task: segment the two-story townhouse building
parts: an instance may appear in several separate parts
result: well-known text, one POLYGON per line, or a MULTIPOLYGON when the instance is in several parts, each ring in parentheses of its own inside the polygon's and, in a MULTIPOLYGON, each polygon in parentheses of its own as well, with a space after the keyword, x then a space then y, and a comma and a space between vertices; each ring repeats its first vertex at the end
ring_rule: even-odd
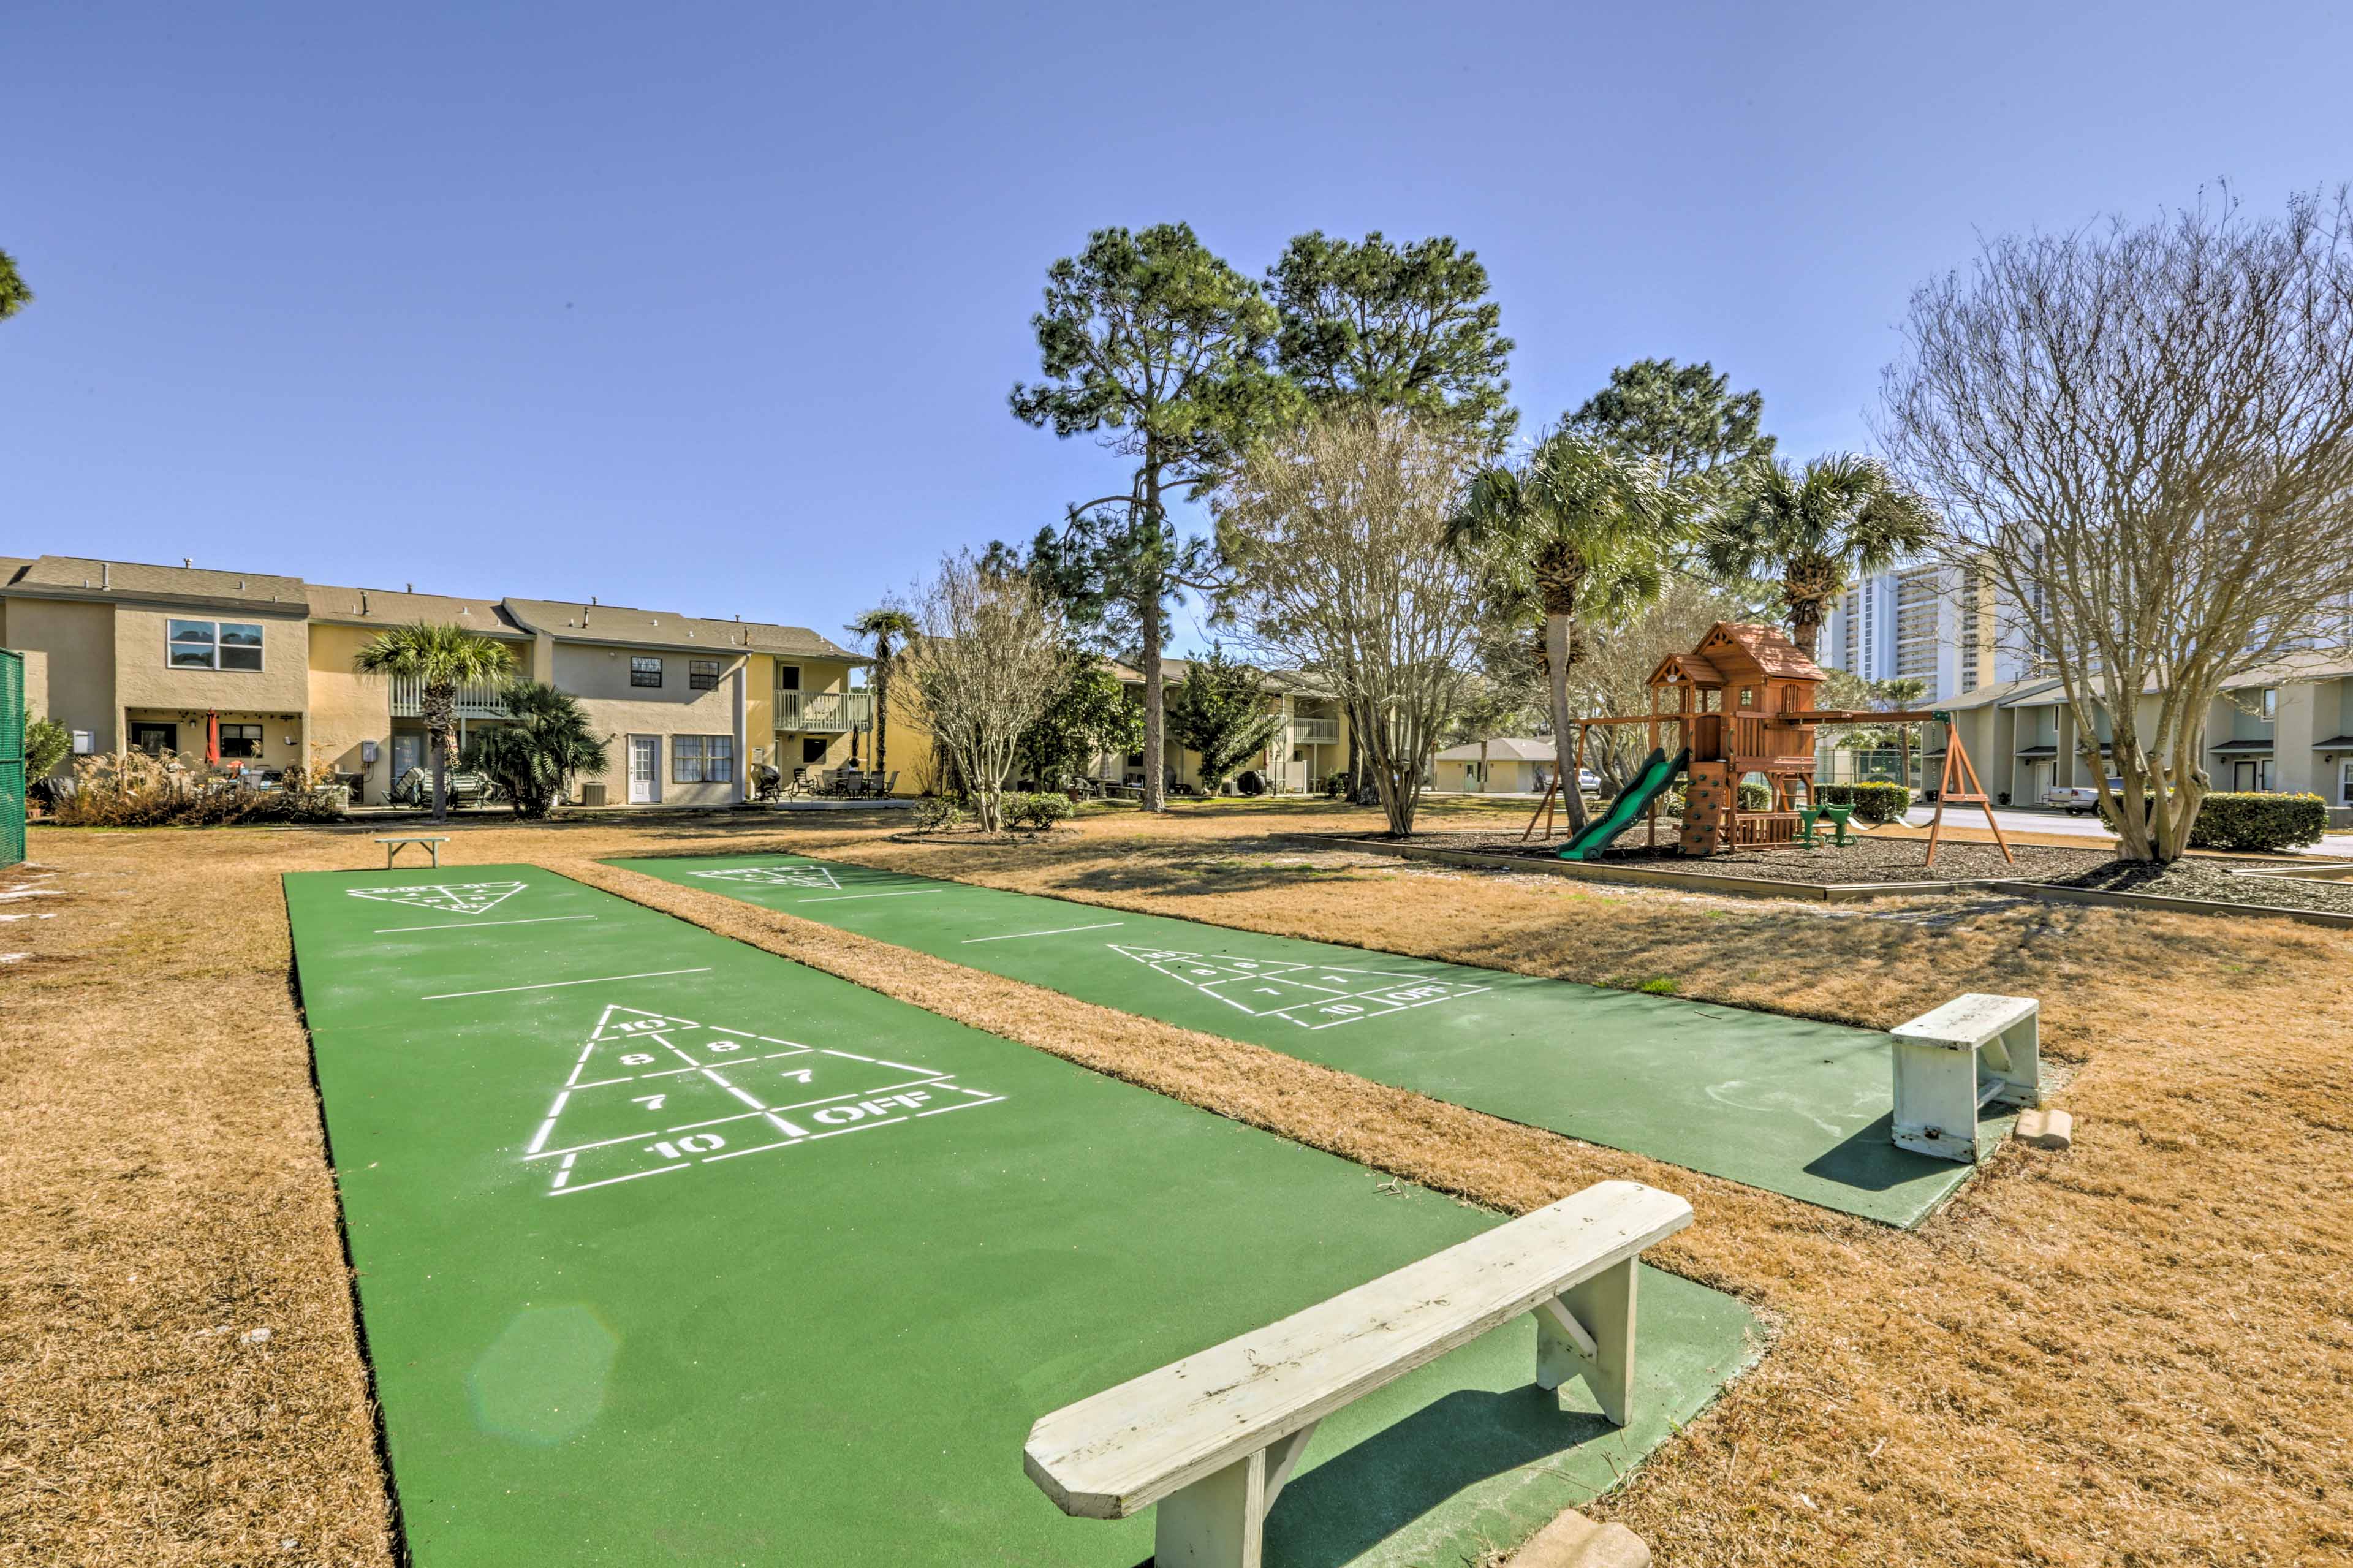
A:
MULTIPOLYGON (((2215 790, 2316 794, 2327 803, 2337 826, 2353 826, 2353 660, 2340 654, 2307 651, 2235 677, 2205 715, 2205 768, 2215 790)), ((2020 805, 2037 805, 2052 786, 2090 785, 2096 781, 2084 758, 2077 729, 2057 679, 2042 677, 1998 683, 1937 704, 1951 713, 1986 790, 2020 805)), ((2161 700, 2153 689, 2140 697, 2137 722, 2144 736, 2153 733, 2161 700)), ((2109 747, 2111 727, 2104 723, 2092 743, 2104 758, 2109 747)))
MULTIPOLYGON (((1243 766, 1255 768, 1266 777, 1271 793, 1304 793, 1317 790, 1324 778, 1346 767, 1347 720, 1344 705, 1299 670, 1275 670, 1263 673, 1261 681, 1269 710, 1281 716, 1282 723, 1254 759, 1243 766)), ((1208 784, 1200 775, 1200 756, 1171 737, 1165 745, 1164 779, 1183 789, 1198 790, 1208 784)), ((1140 785, 1145 777, 1144 754, 1139 752, 1119 758, 1105 758, 1103 778, 1140 785)), ((1182 686, 1191 668, 1188 659, 1163 659, 1164 691, 1182 686)), ((1140 668, 1115 662, 1111 667, 1141 702, 1144 679, 1140 668)))
MULTIPOLYGON (((772 763, 784 773, 846 761, 871 719, 867 694, 849 689, 860 658, 808 628, 568 601, 468 598, 311 584, 294 577, 54 556, 0 558, 0 644, 26 654, 28 708, 73 730, 78 751, 200 751, 216 732, 221 757, 269 770, 305 764, 351 778, 362 801, 382 801, 394 780, 428 757, 416 683, 362 676, 352 668, 359 647, 390 626, 431 622, 462 626, 508 646, 516 677, 551 683, 578 698, 594 729, 610 737, 606 777, 580 783, 575 798, 636 805, 712 805, 751 798, 755 766, 772 763)), ((506 720, 497 690, 485 687, 459 692, 459 731, 506 720)))

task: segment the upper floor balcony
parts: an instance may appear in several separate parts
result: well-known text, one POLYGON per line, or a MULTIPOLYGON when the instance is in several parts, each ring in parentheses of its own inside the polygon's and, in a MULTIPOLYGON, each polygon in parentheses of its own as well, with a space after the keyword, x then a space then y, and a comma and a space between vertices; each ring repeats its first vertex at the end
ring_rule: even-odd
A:
POLYGON ((796 690, 776 690, 774 729, 779 731, 838 733, 868 728, 872 719, 871 692, 814 692, 796 690))
MULTIPOLYGON (((490 682, 461 683, 456 689, 454 712, 457 717, 470 719, 504 719, 510 717, 500 685, 490 682)), ((419 678, 396 676, 390 679, 390 714, 396 718, 422 718, 424 684, 419 678)))
POLYGON ((1296 745, 1336 744, 1342 740, 1340 720, 1326 718, 1293 718, 1291 721, 1292 742, 1296 745))

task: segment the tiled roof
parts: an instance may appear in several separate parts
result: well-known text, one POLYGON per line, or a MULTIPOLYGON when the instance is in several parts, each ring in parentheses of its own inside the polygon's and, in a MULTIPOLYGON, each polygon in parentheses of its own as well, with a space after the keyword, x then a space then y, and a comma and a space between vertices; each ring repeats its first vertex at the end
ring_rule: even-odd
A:
POLYGON ((305 584, 297 577, 43 554, 17 574, 10 586, 18 590, 50 589, 75 595, 85 594, 131 599, 188 599, 279 606, 299 614, 307 608, 305 584))
POLYGON ((313 584, 307 588, 313 618, 363 625, 454 624, 486 635, 521 637, 529 635, 493 601, 399 591, 313 584))

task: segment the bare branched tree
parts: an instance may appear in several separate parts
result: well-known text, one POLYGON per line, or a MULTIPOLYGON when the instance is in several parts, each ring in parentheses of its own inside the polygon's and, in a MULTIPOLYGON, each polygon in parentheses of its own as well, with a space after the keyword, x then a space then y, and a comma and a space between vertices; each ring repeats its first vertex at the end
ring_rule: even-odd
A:
POLYGON ((1884 374, 1881 435, 1901 471, 1945 510, 1943 550, 1989 585, 2018 643, 2061 682, 2084 760, 2129 859, 2168 861, 2181 855, 2210 783, 2203 763, 2207 716, 2231 679, 2327 635, 2353 584, 2353 216, 2342 189, 2332 199, 2297 198, 2282 219, 2246 217, 2230 197, 2136 226, 2118 220, 2084 232, 1989 241, 1968 279, 1948 274, 1915 292, 1905 328, 1908 352, 1884 374))
POLYGON ((1448 521, 1461 504, 1479 454, 1461 437, 1395 416, 1326 417, 1259 447, 1229 485, 1220 503, 1219 539, 1235 575, 1225 604, 1246 642, 1273 663, 1294 665, 1366 720, 1361 738, 1392 833, 1409 834, 1422 790, 1425 766, 1446 735, 1467 692, 1482 609, 1477 564, 1448 546, 1448 521))
POLYGON ((1039 720, 1060 687, 1067 668, 1063 628, 1052 605, 1025 574, 990 570, 966 552, 944 558, 935 578, 918 592, 914 613, 920 629, 900 654, 900 677, 915 688, 938 745, 971 796, 981 828, 991 833, 1001 829, 1001 793, 1024 732, 1039 720))

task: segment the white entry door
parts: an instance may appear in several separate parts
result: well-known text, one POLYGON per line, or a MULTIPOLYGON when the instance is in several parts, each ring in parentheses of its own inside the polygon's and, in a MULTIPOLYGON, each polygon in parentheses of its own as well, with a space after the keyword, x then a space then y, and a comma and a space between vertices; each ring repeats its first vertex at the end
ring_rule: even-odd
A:
POLYGON ((630 804, 655 804, 660 801, 660 737, 657 735, 631 735, 628 739, 628 800, 630 804))

